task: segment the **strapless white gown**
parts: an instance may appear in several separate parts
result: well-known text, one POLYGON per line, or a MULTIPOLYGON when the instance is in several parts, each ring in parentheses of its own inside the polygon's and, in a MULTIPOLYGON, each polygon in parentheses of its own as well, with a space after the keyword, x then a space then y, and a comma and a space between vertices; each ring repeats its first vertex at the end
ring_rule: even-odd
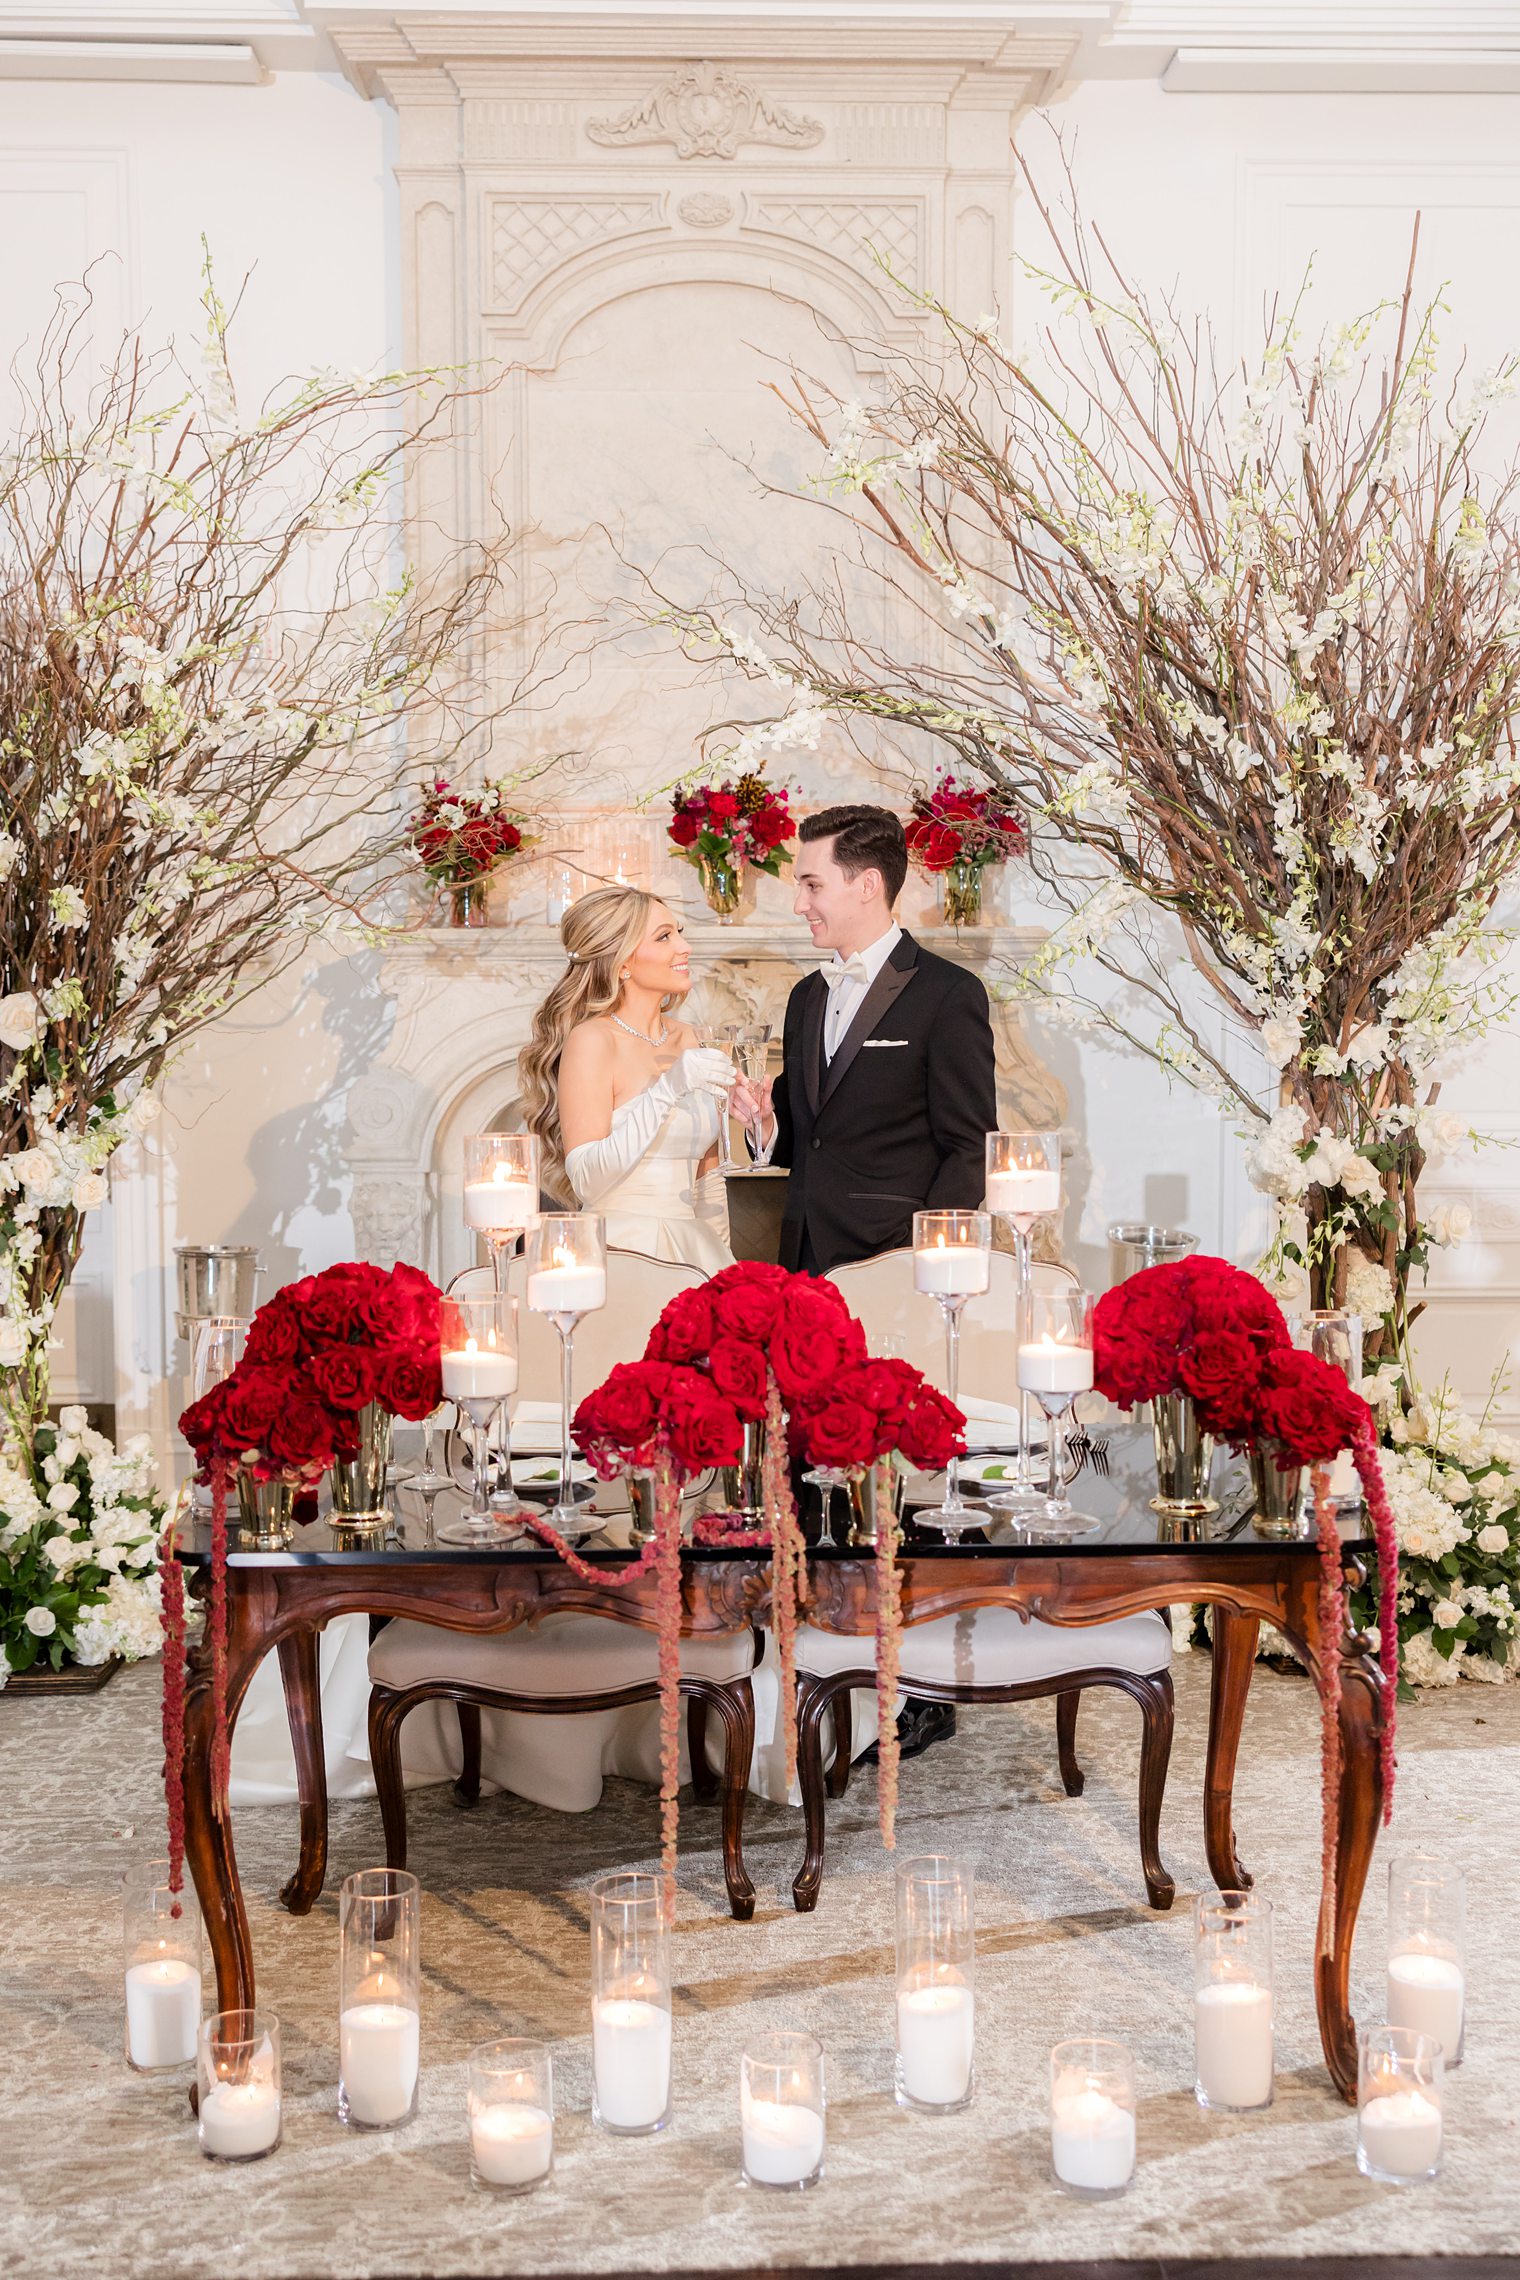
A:
MULTIPOLYGON (((725 1181, 719 1170, 699 1177, 701 1163, 719 1139, 719 1103, 713 1094, 704 1091, 687 1094, 675 1103, 652 1144, 618 1184, 589 1207, 603 1216, 609 1246, 694 1265, 711 1275, 734 1263, 729 1244, 725 1181)), ((634 1104, 628 1101, 613 1111, 614 1130, 634 1104)))

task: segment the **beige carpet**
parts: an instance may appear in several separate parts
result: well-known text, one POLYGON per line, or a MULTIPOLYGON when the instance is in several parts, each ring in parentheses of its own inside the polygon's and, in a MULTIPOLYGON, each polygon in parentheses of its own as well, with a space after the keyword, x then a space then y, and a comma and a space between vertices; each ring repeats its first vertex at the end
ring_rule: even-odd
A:
MULTIPOLYGON (((962 1714, 961 1737, 903 1770, 903 1847, 966 1851, 979 1875, 978 2098, 966 2114, 939 2121, 900 2114, 891 2101, 891 1873, 878 1845, 869 1773, 833 1811, 830 1871, 816 1916, 796 1918, 786 1893, 799 1845, 793 1817, 759 1805, 748 1833, 758 1916, 738 1926, 723 1914, 712 1812, 687 1807, 677 1954, 676 2121, 658 2141, 610 2141, 589 2124, 585 1886, 607 1867, 651 1859, 655 1818, 650 1796, 617 1783, 594 1814, 571 1820, 500 1798, 467 1815, 441 1790, 412 1796, 413 1864, 424 1880, 424 2077, 419 2121, 395 2137, 352 2137, 335 2120, 336 1884, 382 1855, 373 1805, 336 1809, 330 1889, 310 1919, 291 1920, 274 1898, 293 1861, 293 1815, 272 1807, 242 1813, 238 1831, 263 1997, 284 2022, 288 2108, 284 2149, 264 2164, 229 2172, 200 2160, 182 2086, 138 2080, 121 2061, 118 1875, 160 1841, 154 1780, 156 1671, 128 1672, 98 1698, 47 1704, 0 1696, 1 2249, 9 2274, 159 2276, 437 2275, 1119 2257, 1505 2252, 1520 2246, 1520 1994, 1514 1917, 1520 1884, 1520 1690, 1461 1689, 1423 1703, 1405 1718, 1399 1840, 1449 1849, 1471 1870, 1470 2055, 1450 2093, 1446 2174, 1431 2188, 1394 2194, 1355 2173, 1352 2117, 1332 2095, 1319 2055, 1309 1982, 1318 1835, 1315 1709, 1307 1684, 1259 1671, 1247 1720, 1237 1815, 1245 1858, 1279 1906, 1278 2102, 1261 2120, 1209 2118, 1191 2093, 1189 1899, 1205 1875, 1198 1818, 1209 1665, 1194 1655, 1178 1664, 1179 1727, 1162 1840, 1180 1892, 1170 1917, 1146 1911, 1133 1837, 1137 1715, 1123 1700, 1087 1698, 1080 1737, 1087 1796, 1067 1802, 1056 1780, 1052 1705, 962 1714), (1079 2208, 1048 2181, 1044 2097, 1048 2045, 1070 2031, 1106 2031, 1134 2044, 1141 2082, 1139 2183, 1122 2203, 1079 2208), (558 2173, 549 2191, 505 2204, 471 2190, 462 2114, 464 2053, 503 2031, 550 2037, 559 2074, 558 2173), (805 2025, 826 2045, 830 2099, 827 2177, 810 2196, 762 2196, 737 2184, 737 2059, 749 2031, 805 2025)), ((1384 1888, 1376 1866, 1355 1970, 1365 2013, 1380 2004, 1384 1888)))

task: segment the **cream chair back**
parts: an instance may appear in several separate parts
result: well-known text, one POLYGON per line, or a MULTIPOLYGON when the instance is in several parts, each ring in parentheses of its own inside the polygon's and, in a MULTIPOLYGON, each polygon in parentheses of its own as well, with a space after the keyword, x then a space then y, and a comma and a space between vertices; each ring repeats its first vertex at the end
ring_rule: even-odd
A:
MULTIPOLYGON (((828 1275, 864 1327, 872 1354, 882 1354, 887 1340, 896 1341, 891 1349, 942 1389, 945 1383, 945 1338, 943 1313, 937 1302, 913 1289, 913 1251, 901 1249, 836 1268, 828 1275)), ((967 1301, 961 1315, 960 1385, 963 1404, 974 1394, 1005 1403, 1016 1401, 1015 1261, 1011 1253, 993 1250, 989 1291, 967 1301)), ((1076 1272, 1063 1264, 1036 1261, 1033 1270, 1033 1287, 1041 1294, 1078 1288, 1076 1272)))
MULTIPOLYGON (((661 1260, 645 1254, 608 1248, 608 1299, 605 1307, 580 1319, 574 1342, 574 1389, 577 1400, 600 1384, 616 1362, 640 1359, 654 1322, 673 1295, 708 1279, 700 1268, 684 1263, 661 1260)), ((560 1342, 552 1322, 526 1307, 526 1260, 520 1256, 510 1261, 508 1287, 518 1301, 519 1378, 517 1400, 558 1401, 560 1386, 560 1342)), ((449 1286, 453 1295, 484 1294, 494 1287, 491 1267, 465 1269, 449 1286)))

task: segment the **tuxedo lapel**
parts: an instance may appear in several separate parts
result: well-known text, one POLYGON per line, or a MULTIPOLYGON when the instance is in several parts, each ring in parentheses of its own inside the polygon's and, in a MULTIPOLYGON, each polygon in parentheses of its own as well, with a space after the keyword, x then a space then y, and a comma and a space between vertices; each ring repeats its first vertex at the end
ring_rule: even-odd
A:
POLYGON ((880 1018, 911 981, 916 968, 917 946, 912 937, 905 933, 874 980, 825 1071, 819 1107, 828 1102, 880 1018))
POLYGON ((816 1115, 820 1098, 820 1075, 825 1014, 829 993, 820 973, 813 976, 804 1001, 802 1033, 804 1083, 810 1110, 816 1115))

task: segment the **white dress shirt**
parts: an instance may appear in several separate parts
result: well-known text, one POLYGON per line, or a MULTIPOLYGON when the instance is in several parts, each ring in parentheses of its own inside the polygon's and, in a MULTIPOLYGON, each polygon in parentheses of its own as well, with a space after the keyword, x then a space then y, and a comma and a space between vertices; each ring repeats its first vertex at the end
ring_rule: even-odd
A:
MULTIPOLYGON (((901 927, 894 922, 876 941, 857 954, 862 971, 849 976, 830 989, 824 1029, 825 1062, 831 1062, 870 988, 902 937, 901 927)), ((842 967, 845 963, 835 951, 835 967, 842 967)))

